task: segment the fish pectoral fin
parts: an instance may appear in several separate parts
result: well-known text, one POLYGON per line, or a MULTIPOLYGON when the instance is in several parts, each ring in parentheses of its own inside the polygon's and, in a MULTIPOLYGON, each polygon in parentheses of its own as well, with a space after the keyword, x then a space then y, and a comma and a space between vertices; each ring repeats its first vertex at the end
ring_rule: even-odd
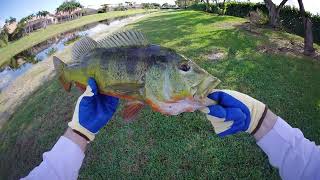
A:
POLYGON ((130 83, 121 83, 117 84, 114 84, 108 87, 111 90, 117 94, 128 96, 136 97, 140 97, 143 93, 144 89, 144 84, 130 83))
POLYGON ((126 104, 125 108, 122 113, 122 117, 123 117, 125 122, 130 122, 134 120, 139 112, 143 109, 144 105, 145 104, 139 101, 130 101, 126 104))
POLYGON ((84 93, 86 89, 86 85, 79 83, 80 82, 75 82, 76 87, 83 93, 84 93))

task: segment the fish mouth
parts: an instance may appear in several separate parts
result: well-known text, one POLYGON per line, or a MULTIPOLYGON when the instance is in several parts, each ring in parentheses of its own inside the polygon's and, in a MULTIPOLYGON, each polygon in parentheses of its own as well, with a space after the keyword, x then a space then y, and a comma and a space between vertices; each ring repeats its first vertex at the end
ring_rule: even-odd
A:
POLYGON ((194 89, 196 90, 193 96, 196 101, 203 101, 216 87, 221 81, 217 78, 212 76, 210 76, 206 78, 193 88, 194 89))

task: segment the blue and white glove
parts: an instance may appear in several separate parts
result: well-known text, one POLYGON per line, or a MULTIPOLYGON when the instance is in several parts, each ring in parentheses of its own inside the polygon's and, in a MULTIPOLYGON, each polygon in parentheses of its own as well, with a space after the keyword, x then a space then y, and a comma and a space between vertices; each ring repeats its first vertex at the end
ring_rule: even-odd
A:
POLYGON ((267 110, 266 105, 259 101, 245 94, 236 91, 228 90, 214 90, 214 92, 208 95, 208 98, 215 100, 217 104, 209 106, 201 111, 206 113, 208 119, 214 127, 215 133, 221 137, 243 131, 253 134, 258 130, 266 114, 267 110))
POLYGON ((85 136, 86 139, 92 141, 100 129, 105 126, 112 117, 118 105, 118 98, 113 97, 111 96, 103 95, 98 92, 98 86, 93 78, 89 78, 88 83, 86 90, 78 99, 73 116, 72 121, 68 123, 69 127, 74 131, 79 134, 85 136))

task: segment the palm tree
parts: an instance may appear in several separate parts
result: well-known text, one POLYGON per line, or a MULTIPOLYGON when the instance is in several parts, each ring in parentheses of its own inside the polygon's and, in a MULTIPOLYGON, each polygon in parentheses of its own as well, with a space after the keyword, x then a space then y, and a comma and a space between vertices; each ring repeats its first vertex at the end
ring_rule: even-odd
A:
POLYGON ((13 24, 11 23, 16 22, 16 18, 10 17, 10 18, 5 20, 5 23, 8 24, 13 24))
POLYGON ((65 1, 55 10, 58 12, 68 12, 69 17, 68 18, 68 19, 72 19, 73 18, 72 16, 72 12, 78 8, 82 8, 83 6, 78 2, 74 0, 70 0, 72 1, 65 1))
MULTIPOLYGON (((31 14, 26 17, 26 22, 27 22, 32 19, 34 19, 32 18, 36 16, 33 14, 31 14)), ((29 25, 28 28, 28 33, 32 32, 30 31, 34 29, 29 25), (31 28, 32 28, 32 29, 31 30, 31 28)))
POLYGON ((44 18, 43 25, 42 25, 45 29, 47 25, 47 21, 46 16, 50 13, 47 11, 38 11, 36 15, 36 16, 41 18, 42 16, 44 18))

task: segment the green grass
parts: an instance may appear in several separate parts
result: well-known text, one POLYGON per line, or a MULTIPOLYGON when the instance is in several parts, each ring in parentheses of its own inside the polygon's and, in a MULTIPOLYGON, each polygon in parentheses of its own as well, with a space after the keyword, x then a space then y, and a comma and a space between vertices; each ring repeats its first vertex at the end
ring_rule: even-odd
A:
MULTIPOLYGON (((214 133, 212 127, 203 114, 199 113, 186 113, 176 116, 165 116, 146 108, 133 123, 124 123, 120 116, 121 106, 109 125, 101 130, 94 142, 90 144, 86 154, 85 161, 80 173, 79 179, 122 179, 126 178, 135 179, 143 178, 184 179, 280 179, 277 170, 271 167, 266 156, 257 146, 253 138, 244 133, 224 138, 217 137, 214 133)), ((220 16, 192 11, 160 13, 128 27, 143 30, 151 42, 170 47, 191 58, 210 73, 220 78, 222 82, 219 88, 226 88, 240 91, 248 94, 266 103, 274 112, 288 121, 292 126, 300 128, 307 137, 320 144, 320 82, 320 64, 309 59, 282 55, 263 54, 256 51, 256 45, 269 43, 266 35, 254 36, 229 25, 245 20, 234 17, 220 16), (223 61, 214 62, 207 60, 206 55, 216 48, 221 49, 229 53, 223 61)), ((42 153, 50 149, 65 130, 72 116, 74 106, 79 93, 75 88, 69 95, 63 91, 59 83, 55 80, 44 85, 29 99, 18 110, 0 132, 0 177, 6 179, 15 179, 25 175, 34 167, 40 163, 42 153)))
POLYGON ((12 43, 10 43, 5 47, 0 49, 0 66, 1 66, 9 61, 11 57, 37 44, 55 36, 61 33, 89 24, 100 21, 117 17, 125 16, 140 13, 147 12, 141 9, 136 10, 120 11, 116 11, 105 13, 90 15, 81 17, 81 18, 70 21, 60 24, 49 25, 46 29, 42 29, 32 33, 12 43))

